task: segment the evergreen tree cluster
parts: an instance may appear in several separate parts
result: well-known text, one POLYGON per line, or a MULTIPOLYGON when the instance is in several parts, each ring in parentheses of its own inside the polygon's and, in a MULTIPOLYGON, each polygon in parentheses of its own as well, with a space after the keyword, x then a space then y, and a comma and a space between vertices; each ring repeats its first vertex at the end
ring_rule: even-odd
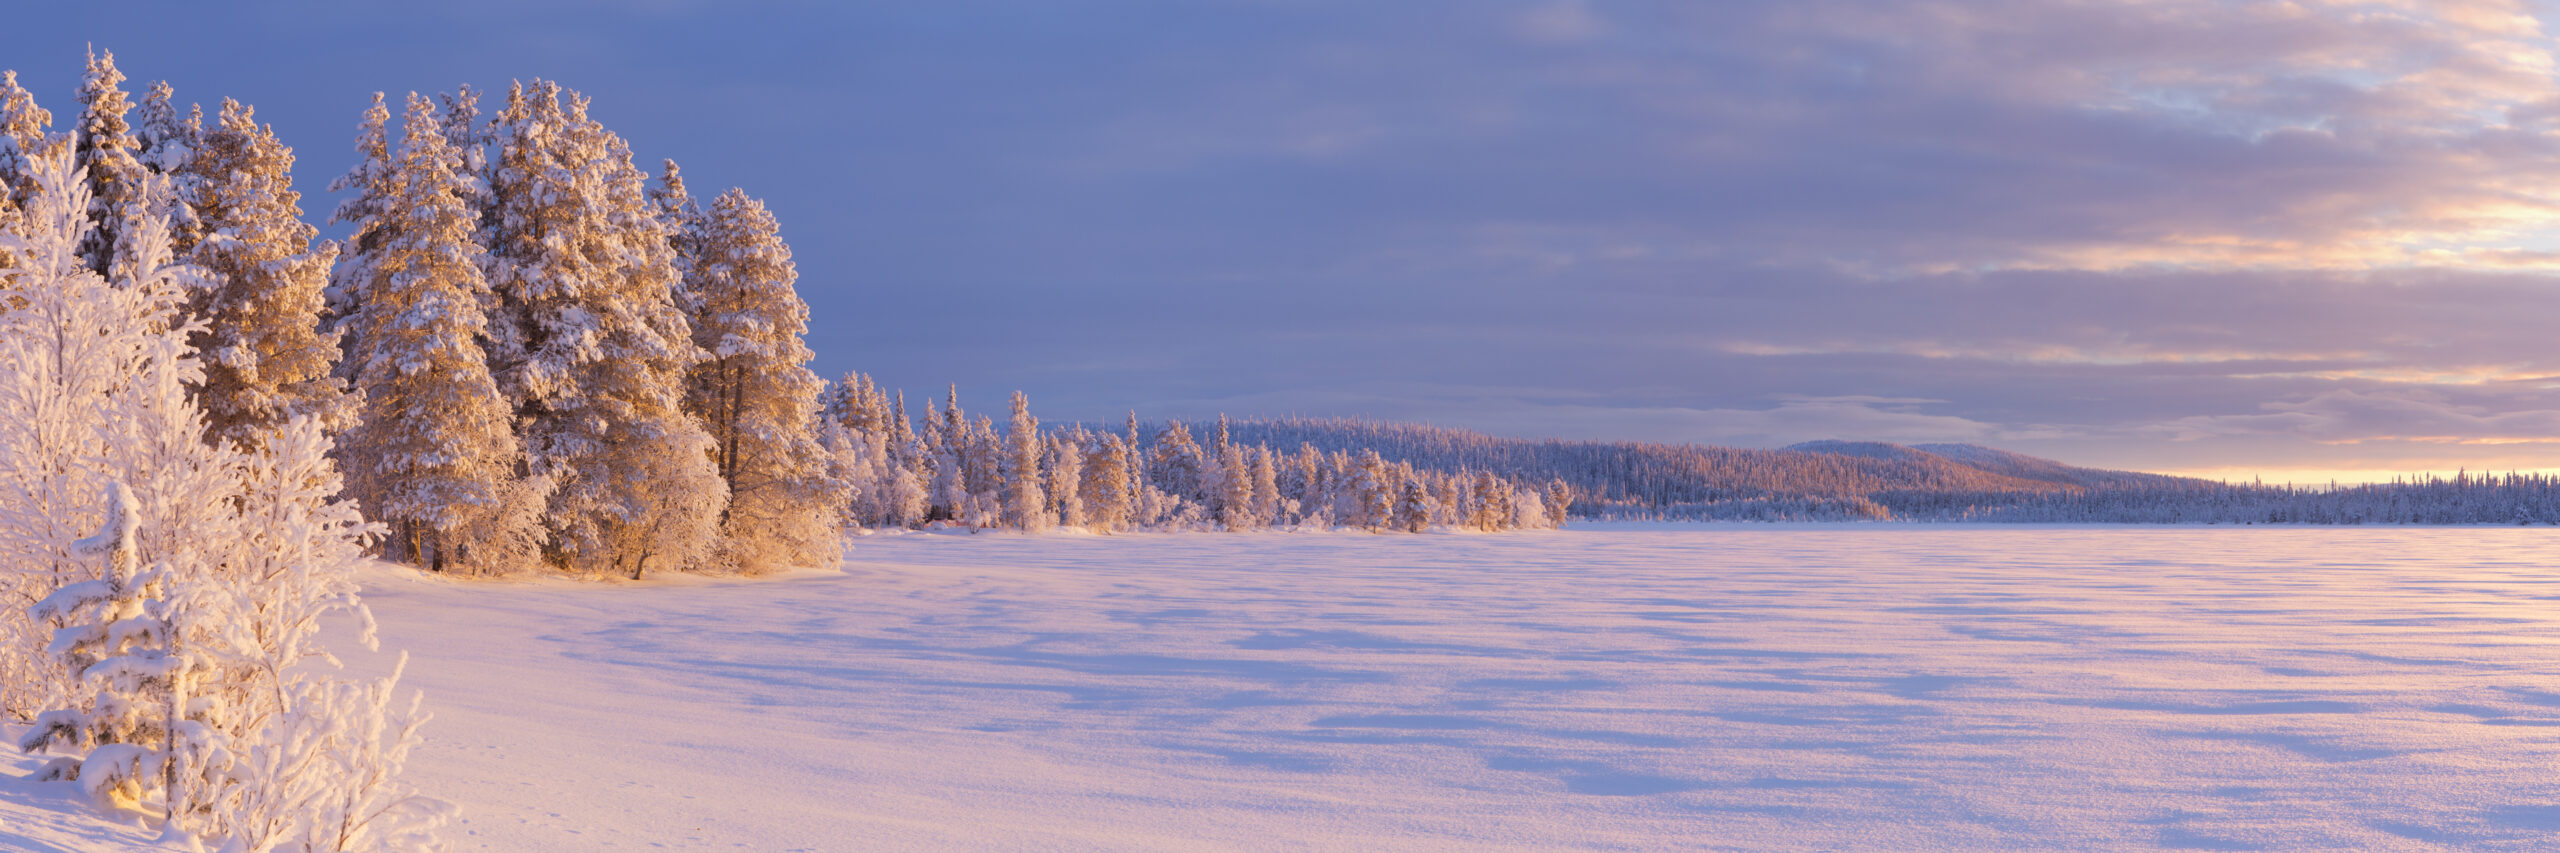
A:
POLYGON ((1235 439, 1226 418, 1205 426, 1206 444, 1182 421, 1142 426, 1133 413, 1118 431, 1077 424, 1044 429, 1018 391, 1003 430, 988 416, 971 417, 960 405, 956 387, 912 421, 902 392, 892 394, 858 371, 827 388, 822 406, 822 440, 846 499, 845 524, 860 527, 959 526, 1037 531, 1065 525, 1104 533, 1126 530, 1253 530, 1284 527, 1348 527, 1379 532, 1421 532, 1435 528, 1489 530, 1560 527, 1574 499, 1574 488, 1558 480, 1534 484, 1487 470, 1434 470, 1386 458, 1372 448, 1322 449, 1305 442, 1292 451, 1235 439))
POLYGON ((1852 521, 1876 520, 2089 523, 2496 524, 2560 523, 2560 480, 2546 475, 2416 477, 2375 484, 2306 486, 2216 482, 2184 477, 2083 468, 1974 445, 1820 441, 1771 450, 1660 443, 1509 439, 1451 428, 1338 418, 1289 418, 1235 423, 1231 431, 1243 441, 1300 443, 1324 451, 1373 450, 1418 470, 1456 471, 1474 468, 1563 483, 1576 497, 1570 509, 1576 517, 1635 520, 1852 521))
POLYGON ((298 418, 331 433, 348 494, 385 531, 376 552, 435 570, 496 574, 534 566, 637 578, 658 570, 752 571, 835 562, 844 525, 1128 529, 1343 525, 1375 530, 1547 526, 1562 518, 1570 486, 1516 483, 1492 466, 1446 471, 1416 468, 1359 448, 1230 441, 1222 430, 1205 448, 1180 424, 1149 432, 1043 428, 1018 396, 1004 426, 962 411, 955 393, 915 417, 859 373, 831 387, 809 370, 808 313, 777 218, 740 189, 697 200, 672 161, 645 175, 626 142, 591 116, 588 99, 550 80, 514 85, 484 114, 479 91, 375 99, 357 124, 355 166, 332 183, 343 240, 319 241, 292 181, 293 154, 247 105, 225 98, 212 113, 181 105, 165 82, 132 99, 110 54, 92 56, 66 133, 10 75, 0 77, 0 229, 22 222, 32 159, 60 147, 89 191, 79 258, 90 271, 110 276, 137 263, 125 234, 139 216, 161 218, 173 258, 195 284, 184 289, 190 343, 204 370, 188 387, 206 413, 206 440, 251 452, 298 418))

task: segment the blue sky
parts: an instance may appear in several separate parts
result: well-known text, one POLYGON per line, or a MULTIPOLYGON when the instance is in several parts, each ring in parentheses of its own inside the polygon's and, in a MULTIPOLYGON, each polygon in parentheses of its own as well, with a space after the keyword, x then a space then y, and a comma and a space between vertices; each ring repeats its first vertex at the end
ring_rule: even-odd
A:
POLYGON ((1467 426, 1501 434, 1773 445, 1814 438, 1979 442, 2089 465, 2274 478, 2550 467, 2560 444, 2560 84, 2540 6, 2508 3, 1604 2, 696 3, 59 3, 25 14, 7 61, 48 108, 67 115, 85 44, 114 50, 135 91, 166 78, 184 101, 246 100, 296 148, 307 210, 322 216, 368 95, 550 77, 581 91, 645 161, 676 158, 700 195, 737 185, 771 204, 796 252, 822 374, 858 368, 920 395, 955 381, 978 409, 1020 387, 1049 419, 1343 413, 1467 426))

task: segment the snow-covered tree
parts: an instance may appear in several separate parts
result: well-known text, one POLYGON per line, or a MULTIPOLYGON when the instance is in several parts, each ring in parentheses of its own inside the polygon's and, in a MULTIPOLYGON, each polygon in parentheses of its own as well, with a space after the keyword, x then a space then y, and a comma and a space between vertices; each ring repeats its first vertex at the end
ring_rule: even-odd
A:
POLYGON ((1277 469, 1271 452, 1266 446, 1254 448, 1249 475, 1251 480, 1250 507, 1253 515, 1262 526, 1282 523, 1285 512, 1277 480, 1277 469))
MULTIPOLYGON (((341 281, 356 311, 342 321, 353 344, 343 372, 352 383, 362 416, 341 447, 355 489, 373 518, 392 528, 391 555, 440 571, 501 572, 530 567, 538 554, 547 481, 518 475, 523 455, 513 431, 513 414, 494 384, 480 342, 488 331, 484 308, 494 300, 478 266, 483 250, 475 243, 476 213, 462 189, 470 182, 458 153, 446 142, 430 101, 413 93, 408 100, 402 147, 390 173, 379 176, 387 196, 361 208, 355 227, 364 237, 349 264, 369 277, 341 281)), ((346 183, 374 180, 370 165, 359 165, 346 183)), ((367 135, 381 129, 368 120, 367 135)))
POLYGON ((250 446, 294 416, 310 416, 331 430, 345 427, 353 411, 332 369, 340 354, 335 336, 321 329, 330 269, 338 253, 334 244, 311 245, 317 230, 301 220, 300 197, 291 184, 292 151, 275 137, 272 127, 257 124, 252 108, 225 98, 215 127, 204 130, 198 149, 184 163, 194 193, 185 199, 206 232, 187 260, 205 272, 210 286, 196 293, 190 308, 208 322, 193 342, 204 359, 207 374, 201 393, 214 438, 250 446))
POLYGON ((1469 524, 1479 530, 1496 531, 1509 528, 1513 517, 1513 510, 1511 506, 1512 487, 1491 472, 1486 470, 1475 475, 1469 498, 1469 524))
MULTIPOLYGON (((92 229, 87 184, 72 167, 67 147, 52 146, 26 162, 32 186, 20 234, 0 236, 13 265, 0 274, 11 282, 12 298, 0 306, 0 426, 0 516, 0 709, 22 718, 37 704, 57 703, 76 686, 46 674, 58 670, 41 654, 46 636, 22 616, 28 607, 65 585, 98 578, 99 567, 73 558, 68 545, 98 521, 97 495, 111 482, 124 482, 138 495, 145 513, 199 518, 220 495, 203 493, 198 477, 222 477, 223 459, 207 456, 199 432, 177 447, 152 429, 191 416, 181 384, 200 375, 183 337, 195 327, 179 319, 188 271, 168 265, 166 232, 144 217, 126 223, 141 251, 114 282, 93 271, 79 251, 92 229)), ((157 558, 171 542, 165 533, 146 542, 146 557, 157 558)))
POLYGON ((77 99, 82 108, 73 132, 74 172, 86 176, 90 200, 87 215, 91 226, 83 240, 80 253, 92 271, 106 276, 117 259, 126 222, 144 214, 132 209, 141 202, 145 171, 135 154, 137 144, 127 118, 132 104, 121 86, 126 77, 116 69, 112 52, 91 52, 77 99))
POLYGON ((197 174, 188 168, 199 152, 203 127, 201 109, 193 106, 182 116, 176 108, 174 90, 165 80, 152 85, 138 109, 139 119, 135 132, 135 159, 148 173, 168 177, 173 199, 183 203, 165 206, 175 255, 187 259, 204 235, 204 225, 196 216, 192 206, 198 194, 197 174))
POLYGON ((499 298, 489 347, 501 390, 515 406, 530 470, 557 482, 547 509, 551 557, 568 568, 640 576, 648 570, 703 567, 712 556, 728 491, 715 462, 713 438, 680 406, 690 370, 703 356, 675 299, 677 262, 625 143, 588 117, 586 99, 539 80, 530 91, 517 86, 496 122, 496 155, 490 169, 494 216, 483 222, 488 280, 499 298))
POLYGON ((1072 434, 1052 435, 1046 443, 1042 468, 1046 473, 1046 489, 1057 523, 1070 527, 1084 527, 1088 520, 1082 491, 1085 435, 1080 425, 1072 434))
POLYGON ((1267 521, 1255 512, 1253 505, 1253 485, 1251 469, 1244 447, 1230 442, 1218 442, 1216 474, 1212 479, 1217 488, 1215 504, 1222 523, 1230 530, 1250 530, 1262 528, 1267 521))
POLYGON ((1096 532, 1107 533, 1127 528, 1131 522, 1132 502, 1128 470, 1131 466, 1131 455, 1126 444, 1118 435, 1102 432, 1088 445, 1083 470, 1083 478, 1079 491, 1085 506, 1085 525, 1096 532))
MULTIPOLYGON (((267 849, 237 803, 295 786, 322 794, 262 812, 297 827, 332 816, 331 801, 381 809, 373 831, 420 840, 443 810, 426 800, 389 808, 385 775, 369 782, 331 768, 382 767, 347 736, 314 740, 287 774, 260 773, 250 764, 306 731, 363 730, 367 719, 298 698, 346 683, 320 667, 319 616, 360 608, 349 573, 368 528, 340 492, 327 435, 308 417, 289 421, 253 453, 204 439, 207 418, 190 391, 203 377, 186 341, 201 322, 181 313, 188 269, 172 265, 165 220, 155 215, 166 178, 148 174, 123 226, 126 254, 114 282, 98 276, 78 254, 91 206, 65 150, 37 159, 38 192, 27 239, 15 240, 17 297, 0 315, 0 514, 0 581, 16 592, 41 592, 34 606, 0 609, 0 630, 13 653, 57 627, 44 647, 56 677, 38 683, 39 721, 24 744, 65 754, 52 770, 113 804, 156 806, 172 840, 197 835, 241 849, 267 849), (105 532, 84 542, 70 532, 92 522, 105 532)), ((8 678, 12 710, 25 710, 26 684, 8 678)))
POLYGON ((1525 487, 1514 487, 1509 501, 1513 516, 1508 521, 1509 527, 1515 529, 1543 529, 1556 526, 1550 520, 1539 490, 1525 487))
MULTIPOLYGON (((384 231, 398 188, 395 182, 398 168, 388 137, 389 112, 382 93, 376 92, 362 119, 355 146, 359 156, 357 163, 329 185, 331 191, 347 194, 332 214, 330 222, 352 226, 349 234, 340 243, 340 260, 331 268, 331 281, 326 297, 326 324, 340 336, 341 351, 350 353, 359 345, 360 333, 345 322, 358 311, 357 295, 379 275, 369 267, 387 236, 384 231)), ((337 364, 342 380, 353 367, 353 360, 343 357, 337 364)), ((464 168, 463 175, 477 175, 476 170, 464 168)))
POLYGON ((841 557, 841 541, 834 523, 839 494, 814 430, 822 381, 805 366, 814 356, 805 343, 808 308, 795 292, 796 272, 776 221, 763 204, 732 188, 695 213, 670 160, 664 182, 655 191, 655 206, 687 273, 682 290, 695 344, 710 356, 693 367, 685 407, 710 430, 718 471, 730 494, 723 526, 730 561, 749 571, 832 564, 841 557))
POLYGON ((1399 500, 1393 516, 1395 528, 1408 532, 1420 533, 1430 528, 1435 514, 1436 504, 1427 488, 1419 478, 1407 478, 1402 486, 1399 500))
POLYGON ((1551 521, 1551 526, 1561 528, 1568 516, 1569 510, 1575 495, 1573 488, 1561 479, 1553 479, 1542 489, 1542 504, 1551 521))
POLYGON ((1170 423, 1158 433, 1149 452, 1146 479, 1149 484, 1170 494, 1196 501, 1206 498, 1204 469, 1209 466, 1203 452, 1186 425, 1178 421, 1170 423))
MULTIPOLYGON (((47 129, 51 122, 51 114, 37 105, 32 94, 17 82, 15 71, 0 71, 0 234, 21 234, 25 218, 24 207, 33 190, 32 158, 41 155, 48 146, 47 129)), ((0 266, 14 264, 13 259, 5 248, 0 248, 0 266)))
POLYGON ((1385 462, 1375 450, 1364 450, 1352 470, 1347 497, 1352 504, 1341 521, 1349 525, 1371 530, 1383 529, 1391 525, 1398 489, 1385 462))
POLYGON ((1039 432, 1038 420, 1030 413, 1026 395, 1016 390, 1012 396, 1006 453, 1007 467, 1004 490, 1004 513, 1007 526, 1035 533, 1047 529, 1055 522, 1048 509, 1041 468, 1043 445, 1039 432))

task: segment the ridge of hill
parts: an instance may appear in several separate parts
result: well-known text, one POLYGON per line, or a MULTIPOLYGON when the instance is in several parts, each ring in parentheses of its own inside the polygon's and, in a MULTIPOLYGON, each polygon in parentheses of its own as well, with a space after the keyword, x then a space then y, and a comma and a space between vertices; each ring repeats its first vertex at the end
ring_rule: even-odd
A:
MULTIPOLYGON (((1521 480, 1563 480, 1579 494, 1577 514, 1737 518, 1882 517, 1968 505, 2003 503, 2003 498, 2108 489, 2204 485, 2200 480, 2091 468, 1969 444, 1903 445, 1879 442, 1815 441, 1772 450, 1678 443, 1504 438, 1466 429, 1343 418, 1280 418, 1231 421, 1232 441, 1291 452, 1303 444, 1327 451, 1377 450, 1385 459, 1431 470, 1488 470, 1521 480)), ((1214 423, 1188 422, 1204 436, 1214 423)))

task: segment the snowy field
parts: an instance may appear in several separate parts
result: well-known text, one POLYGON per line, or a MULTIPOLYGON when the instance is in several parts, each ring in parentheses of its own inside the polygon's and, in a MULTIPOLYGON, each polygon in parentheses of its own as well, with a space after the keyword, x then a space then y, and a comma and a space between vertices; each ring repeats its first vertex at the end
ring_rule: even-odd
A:
MULTIPOLYGON (((2550 848, 2560 840, 2560 549, 2550 528, 2093 528, 1850 525, 1645 527, 1488 535, 904 535, 863 539, 845 571, 748 582, 448 583, 379 573, 368 584, 387 646, 411 651, 410 677, 438 715, 410 778, 465 808, 455 847, 468 850, 1241 849, 2055 849, 2550 848)), ((147 836, 90 819, 13 757, 0 762, 0 850, 112 850, 147 836)))

